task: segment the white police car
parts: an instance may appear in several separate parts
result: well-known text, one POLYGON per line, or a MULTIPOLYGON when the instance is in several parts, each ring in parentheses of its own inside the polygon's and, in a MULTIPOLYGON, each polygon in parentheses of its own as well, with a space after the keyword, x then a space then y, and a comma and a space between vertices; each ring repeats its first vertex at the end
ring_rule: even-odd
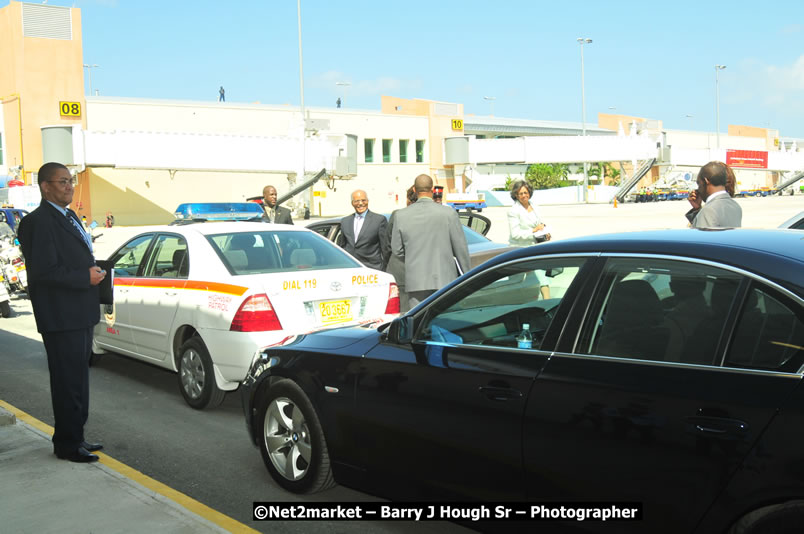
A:
POLYGON ((145 227, 109 257, 114 271, 114 305, 102 306, 102 319, 95 329, 93 353, 115 352, 179 372, 180 391, 189 405, 198 409, 215 407, 222 402, 225 392, 236 389, 246 373, 255 353, 263 347, 279 344, 291 336, 328 327, 385 322, 399 313, 398 291, 392 275, 364 267, 357 260, 326 239, 302 227, 253 222, 220 222, 145 227))

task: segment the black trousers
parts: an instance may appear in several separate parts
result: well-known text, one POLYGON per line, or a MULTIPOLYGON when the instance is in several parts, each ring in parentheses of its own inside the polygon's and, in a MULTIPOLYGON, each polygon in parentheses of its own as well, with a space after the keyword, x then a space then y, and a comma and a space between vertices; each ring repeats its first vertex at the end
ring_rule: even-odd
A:
POLYGON ((89 363, 93 329, 90 327, 85 329, 60 332, 42 333, 48 360, 52 403, 55 421, 55 431, 52 439, 55 453, 68 453, 76 450, 84 440, 84 426, 88 418, 89 394, 89 363))

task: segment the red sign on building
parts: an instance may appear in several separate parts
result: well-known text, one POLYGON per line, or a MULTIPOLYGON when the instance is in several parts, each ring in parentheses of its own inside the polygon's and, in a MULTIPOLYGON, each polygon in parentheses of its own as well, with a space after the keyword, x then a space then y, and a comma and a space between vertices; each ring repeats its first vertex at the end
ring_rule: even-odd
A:
POLYGON ((726 163, 732 167, 744 168, 767 169, 768 165, 768 151, 736 150, 727 150, 726 163))

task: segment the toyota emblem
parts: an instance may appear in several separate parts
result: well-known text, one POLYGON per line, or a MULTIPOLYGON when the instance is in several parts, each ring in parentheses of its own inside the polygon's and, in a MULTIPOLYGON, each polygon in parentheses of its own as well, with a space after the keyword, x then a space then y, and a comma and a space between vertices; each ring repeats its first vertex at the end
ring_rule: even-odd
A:
POLYGON ((330 286, 331 290, 336 292, 341 290, 342 289, 342 285, 340 282, 336 281, 335 281, 330 284, 330 286))

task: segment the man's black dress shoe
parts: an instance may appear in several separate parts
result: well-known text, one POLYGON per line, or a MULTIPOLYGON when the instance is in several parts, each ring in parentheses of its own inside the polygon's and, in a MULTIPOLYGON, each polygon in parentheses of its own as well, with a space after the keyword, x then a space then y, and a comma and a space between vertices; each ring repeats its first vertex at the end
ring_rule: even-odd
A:
POLYGON ((96 455, 92 454, 82 447, 79 447, 77 450, 66 453, 58 453, 56 454, 59 459, 64 459, 72 462, 81 463, 88 463, 97 461, 100 458, 96 455))
POLYGON ((103 449, 103 445, 99 443, 89 443, 85 441, 80 444, 80 447, 84 449, 89 452, 93 452, 98 451, 103 449))

